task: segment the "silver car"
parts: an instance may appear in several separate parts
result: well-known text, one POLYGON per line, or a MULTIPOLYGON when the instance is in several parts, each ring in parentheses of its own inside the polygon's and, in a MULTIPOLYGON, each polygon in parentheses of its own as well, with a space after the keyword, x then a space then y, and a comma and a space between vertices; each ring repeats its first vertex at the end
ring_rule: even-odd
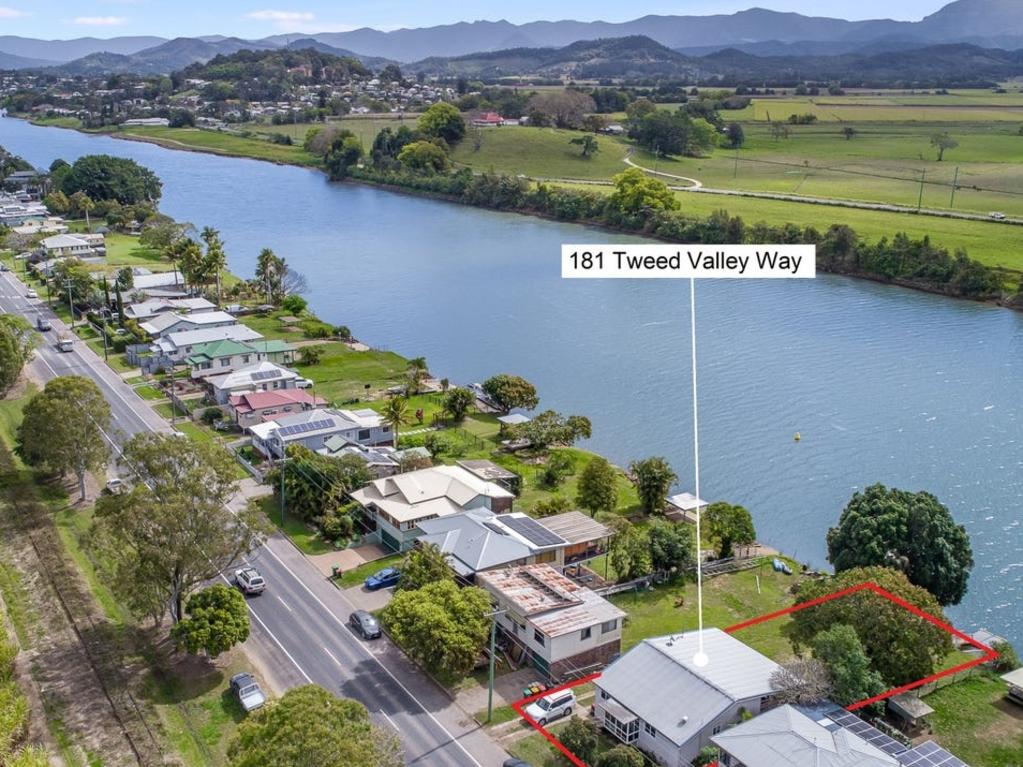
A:
POLYGON ((235 675, 230 680, 230 687, 235 694, 244 710, 250 712, 263 706, 266 702, 266 697, 259 684, 251 674, 243 672, 235 675))
POLYGON ((262 575, 254 567, 245 567, 235 571, 234 580, 237 585, 245 594, 250 595, 262 594, 266 587, 266 582, 262 575))

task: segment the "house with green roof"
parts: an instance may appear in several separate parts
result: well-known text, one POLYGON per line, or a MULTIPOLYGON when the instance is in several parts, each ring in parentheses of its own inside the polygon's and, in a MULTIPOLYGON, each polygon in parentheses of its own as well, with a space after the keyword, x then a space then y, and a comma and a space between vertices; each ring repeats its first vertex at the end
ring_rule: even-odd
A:
POLYGON ((237 341, 230 339, 220 339, 195 346, 185 361, 191 369, 191 377, 195 379, 225 374, 246 366, 265 361, 281 364, 289 364, 294 362, 296 355, 296 347, 281 340, 265 340, 237 341))

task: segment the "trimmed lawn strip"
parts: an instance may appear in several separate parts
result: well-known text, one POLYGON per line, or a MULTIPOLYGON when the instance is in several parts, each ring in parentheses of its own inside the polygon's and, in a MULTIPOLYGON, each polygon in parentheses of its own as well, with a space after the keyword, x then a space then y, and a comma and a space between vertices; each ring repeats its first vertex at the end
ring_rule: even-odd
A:
POLYGON ((401 554, 394 554, 372 562, 368 562, 353 569, 346 571, 333 581, 341 588, 348 588, 359 585, 369 576, 386 567, 398 567, 405 556, 401 554))
POLYGON ((1019 706, 1004 699, 1008 687, 1001 679, 984 674, 952 684, 926 696, 925 700, 935 711, 929 718, 933 729, 934 739, 948 750, 973 767, 1016 767, 1023 763, 1023 712, 1019 706))
POLYGON ((331 544, 321 538, 318 530, 307 524, 296 516, 288 514, 286 509, 284 516, 284 525, 281 524, 281 513, 279 501, 274 495, 263 496, 260 502, 261 507, 269 520, 280 530, 306 555, 317 555, 331 552, 335 550, 331 544))

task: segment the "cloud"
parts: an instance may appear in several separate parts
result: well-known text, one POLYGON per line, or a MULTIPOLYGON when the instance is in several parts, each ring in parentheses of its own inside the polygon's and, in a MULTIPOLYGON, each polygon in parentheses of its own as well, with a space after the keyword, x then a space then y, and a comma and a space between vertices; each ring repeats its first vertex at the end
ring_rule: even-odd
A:
POLYGON ((245 18, 254 20, 271 22, 281 31, 294 33, 299 32, 306 33, 350 31, 356 27, 349 24, 336 23, 317 21, 314 13, 302 11, 290 11, 271 9, 266 9, 249 12, 245 14, 245 18))
POLYGON ((294 23, 314 20, 315 16, 310 12, 298 12, 266 9, 268 10, 263 10, 255 11, 245 14, 247 18, 258 20, 273 21, 279 23, 294 23))
POLYGON ((24 18, 30 15, 26 12, 10 7, 0 6, 0 19, 8 19, 6 20, 24 18))
POLYGON ((80 16, 72 19, 71 23, 76 25, 85 26, 120 26, 128 23, 128 18, 121 16, 80 16))

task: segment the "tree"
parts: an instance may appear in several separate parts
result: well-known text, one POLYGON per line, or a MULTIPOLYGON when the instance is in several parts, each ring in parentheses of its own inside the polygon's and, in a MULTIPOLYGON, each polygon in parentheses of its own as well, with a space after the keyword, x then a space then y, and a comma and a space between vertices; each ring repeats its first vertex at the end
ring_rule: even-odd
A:
POLYGON ((827 669, 831 680, 832 688, 831 694, 832 700, 843 707, 881 693, 885 688, 884 682, 879 674, 871 669, 870 662, 855 630, 849 625, 836 624, 816 635, 812 641, 813 657, 820 661, 827 669))
POLYGON ((436 544, 427 543, 416 546, 406 554, 400 567, 401 577, 397 590, 412 591, 417 590, 430 583, 452 579, 453 575, 448 559, 448 555, 442 552, 436 544))
POLYGON ((60 376, 49 381, 41 392, 33 397, 25 407, 23 420, 17 430, 21 456, 30 466, 40 466, 59 474, 73 473, 77 477, 81 501, 86 498, 85 477, 89 471, 97 472, 105 466, 110 452, 104 434, 110 427, 110 408, 98 386, 90 379, 79 376, 60 376))
POLYGON ((998 653, 998 657, 992 662, 992 666, 997 673, 1005 673, 1020 668, 1021 664, 1018 654, 1012 644, 1005 640, 996 640, 991 643, 991 648, 998 653))
POLYGON ((612 511, 617 507, 618 495, 617 477, 614 469, 606 459, 600 456, 594 456, 587 464, 579 476, 576 501, 581 507, 590 511, 591 516, 600 511, 612 511))
POLYGON ((307 767, 312 764, 321 767, 399 767, 405 763, 397 734, 373 724, 365 707, 357 701, 338 697, 318 686, 307 685, 290 690, 281 698, 248 717, 239 725, 236 738, 228 748, 228 767, 307 767))
POLYGON ((446 102, 439 102, 430 106, 420 117, 417 123, 418 129, 426 136, 430 138, 440 138, 449 144, 455 144, 465 136, 466 126, 464 118, 455 106, 446 102))
POLYGON ((655 571, 679 573, 696 563, 693 529, 687 524, 671 523, 661 519, 654 519, 648 530, 651 565, 655 571))
POLYGON ((444 400, 444 411, 449 414, 454 421, 461 422, 466 416, 469 410, 474 404, 476 400, 475 394, 466 388, 456 387, 449 390, 446 394, 444 400))
POLYGON ((583 136, 571 139, 570 144, 581 146, 581 155, 584 159, 588 159, 600 149, 599 143, 593 135, 585 134, 583 136))
POLYGON ((575 129, 581 127, 586 115, 595 111, 596 107, 595 103, 589 95, 575 90, 568 89, 564 90, 549 90, 534 94, 527 103, 526 110, 530 117, 530 124, 553 125, 559 128, 568 128, 575 129))
POLYGON ((284 261, 276 255, 271 248, 263 248, 257 256, 257 264, 255 274, 255 280, 264 292, 266 303, 276 305, 283 297, 281 287, 281 267, 284 261))
POLYGON ((482 385, 483 390, 490 399, 499 407, 506 412, 516 408, 531 410, 536 408, 539 404, 539 399, 535 386, 520 376, 508 374, 498 374, 486 380, 482 385))
POLYGON ((324 157, 324 164, 331 179, 337 180, 346 178, 349 174, 351 167, 357 164, 361 158, 363 153, 362 146, 358 138, 349 132, 345 131, 336 136, 332 141, 324 157), (350 135, 342 135, 346 132, 350 135))
POLYGON ((214 584, 191 595, 186 603, 184 619, 173 627, 171 634, 178 644, 191 654, 204 653, 210 657, 215 658, 235 645, 244 642, 250 634, 250 624, 246 600, 239 591, 220 584, 214 584))
POLYGON ((266 481, 272 486, 280 501, 282 470, 283 476, 284 501, 287 511, 307 521, 314 521, 344 506, 348 494, 366 484, 371 478, 364 460, 357 455, 346 455, 335 457, 321 455, 300 444, 291 444, 286 449, 287 460, 267 474, 266 481))
POLYGON ((741 148, 745 141, 745 135, 743 127, 740 123, 734 122, 730 122, 725 130, 725 137, 728 143, 729 148, 736 149, 741 148))
POLYGON ((973 559, 969 537, 964 527, 956 524, 949 510, 932 495, 925 492, 914 493, 876 484, 854 495, 843 511, 837 527, 830 529, 827 534, 828 558, 838 572, 856 567, 887 566, 903 570, 911 582, 928 590, 943 605, 959 604, 966 592, 973 559))
POLYGON ((399 435, 399 429, 409 421, 408 410, 408 402, 406 398, 402 396, 394 396, 386 404, 382 413, 384 422, 390 426, 393 432, 393 443, 394 447, 398 447, 399 435))
POLYGON ((778 122, 770 122, 770 131, 772 136, 776 141, 781 138, 788 139, 790 135, 790 129, 782 123, 778 122))
MULTIPOLYGON (((855 631, 871 663, 871 667, 881 675, 887 686, 898 686, 932 674, 937 665, 953 648, 947 631, 926 621, 899 605, 870 590, 863 589, 794 613, 791 638, 799 645, 810 646, 817 634, 839 624, 851 626, 855 631)), ((911 584, 902 572, 882 567, 848 569, 829 579, 806 581, 799 584, 795 603, 800 604, 844 589, 872 582, 903 600, 943 622, 947 622, 936 599, 923 588, 911 584)))
POLYGON ((285 296, 281 302, 282 308, 294 315, 301 315, 306 309, 309 303, 302 296, 293 294, 285 296))
POLYGON ((123 205, 134 205, 140 203, 156 203, 161 195, 161 182, 153 172, 133 160, 103 155, 86 155, 75 161, 61 181, 60 190, 70 197, 80 191, 94 200, 114 200, 123 205))
POLYGON ((169 610, 174 624, 184 618, 184 600, 193 589, 234 565, 241 557, 262 543, 266 530, 265 516, 254 504, 235 514, 226 507, 236 491, 235 464, 230 454, 217 443, 203 443, 159 433, 140 433, 128 440, 120 459, 138 478, 129 493, 101 497, 96 506, 95 539, 114 570, 113 589, 136 613, 161 617, 169 610))
POLYGON ((662 457, 652 457, 639 461, 635 461, 630 464, 630 470, 633 475, 643 511, 649 515, 663 512, 665 501, 670 488, 678 479, 667 460, 662 457))
POLYGON ((938 150, 937 161, 942 162, 946 151, 954 149, 959 146, 958 142, 946 132, 942 132, 931 135, 930 144, 938 150))
POLYGON ((660 211, 675 210, 679 208, 679 203, 674 194, 663 182, 648 176, 638 168, 630 168, 612 178, 615 190, 608 199, 615 210, 627 214, 644 212, 649 210, 660 211))
POLYGON ((564 746, 580 760, 587 764, 591 763, 596 755, 599 742, 597 731, 592 721, 582 719, 574 714, 558 733, 559 739, 564 746))
POLYGON ((46 196, 43 201, 45 206, 52 214, 62 216, 68 213, 70 208, 70 203, 68 197, 61 191, 57 189, 46 196))
POLYGON ((203 272, 207 275, 213 274, 216 286, 216 296, 217 304, 221 304, 221 280, 222 272, 227 265, 223 242, 217 229, 210 227, 204 227, 201 233, 201 238, 206 246, 206 252, 203 261, 203 272))
POLYGON ((83 215, 86 219, 86 227, 91 230, 91 224, 89 218, 89 214, 96 206, 95 201, 84 192, 80 190, 71 195, 69 199, 69 207, 72 212, 77 215, 83 215))
POLYGON ((775 690, 774 696, 780 704, 811 706, 819 703, 830 696, 832 688, 830 675, 824 664, 819 659, 798 657, 783 664, 773 672, 770 678, 771 687, 775 690))
POLYGON ((409 379, 408 392, 410 395, 419 393, 423 382, 427 377, 429 373, 427 362, 425 357, 420 356, 409 359, 407 365, 407 374, 409 379))
POLYGON ((444 149, 431 141, 421 140, 406 144, 400 151, 397 157, 398 161, 405 167, 415 172, 428 174, 443 173, 450 168, 450 161, 444 149))
POLYGON ((51 277, 51 282, 57 295, 64 299, 68 297, 69 287, 72 302, 81 310, 82 306, 90 303, 93 297, 94 283, 88 265, 75 258, 69 258, 60 261, 54 265, 51 277))
POLYGON ((19 315, 9 314, 1 314, 0 319, 0 396, 6 395, 16 383, 35 345, 35 335, 26 320, 19 315))
POLYGON ((538 483, 545 488, 555 488, 561 485, 565 478, 574 472, 574 463, 571 456, 566 451, 554 451, 549 454, 545 463, 538 476, 538 483))
POLYGON ((718 548, 718 558, 726 558, 734 555, 733 545, 751 545, 757 538, 752 518, 748 510, 741 506, 719 501, 709 505, 702 513, 708 537, 718 548))
POLYGON ((396 642, 414 659, 430 672, 443 674, 447 677, 462 677, 471 670, 489 638, 490 621, 487 616, 491 609, 490 599, 487 592, 477 587, 459 588, 451 578, 430 583, 415 591, 399 590, 381 613, 382 621, 396 642))
POLYGON ((854 127, 850 126, 845 126, 842 130, 843 134, 847 140, 851 140, 858 132, 854 127))
POLYGON ((653 564, 651 560, 651 550, 649 534, 645 531, 637 528, 631 524, 618 533, 611 543, 608 556, 611 564, 617 574, 620 581, 626 581, 649 575, 653 570, 653 564))
POLYGON ((548 410, 539 414, 528 422, 516 427, 516 432, 529 441, 532 447, 539 451, 544 451, 555 445, 570 445, 582 438, 589 438, 592 433, 591 423, 587 417, 574 415, 566 416, 552 410, 548 410))
POLYGON ((622 745, 618 745, 598 755, 593 767, 644 767, 645 763, 644 757, 640 751, 633 747, 622 745))

